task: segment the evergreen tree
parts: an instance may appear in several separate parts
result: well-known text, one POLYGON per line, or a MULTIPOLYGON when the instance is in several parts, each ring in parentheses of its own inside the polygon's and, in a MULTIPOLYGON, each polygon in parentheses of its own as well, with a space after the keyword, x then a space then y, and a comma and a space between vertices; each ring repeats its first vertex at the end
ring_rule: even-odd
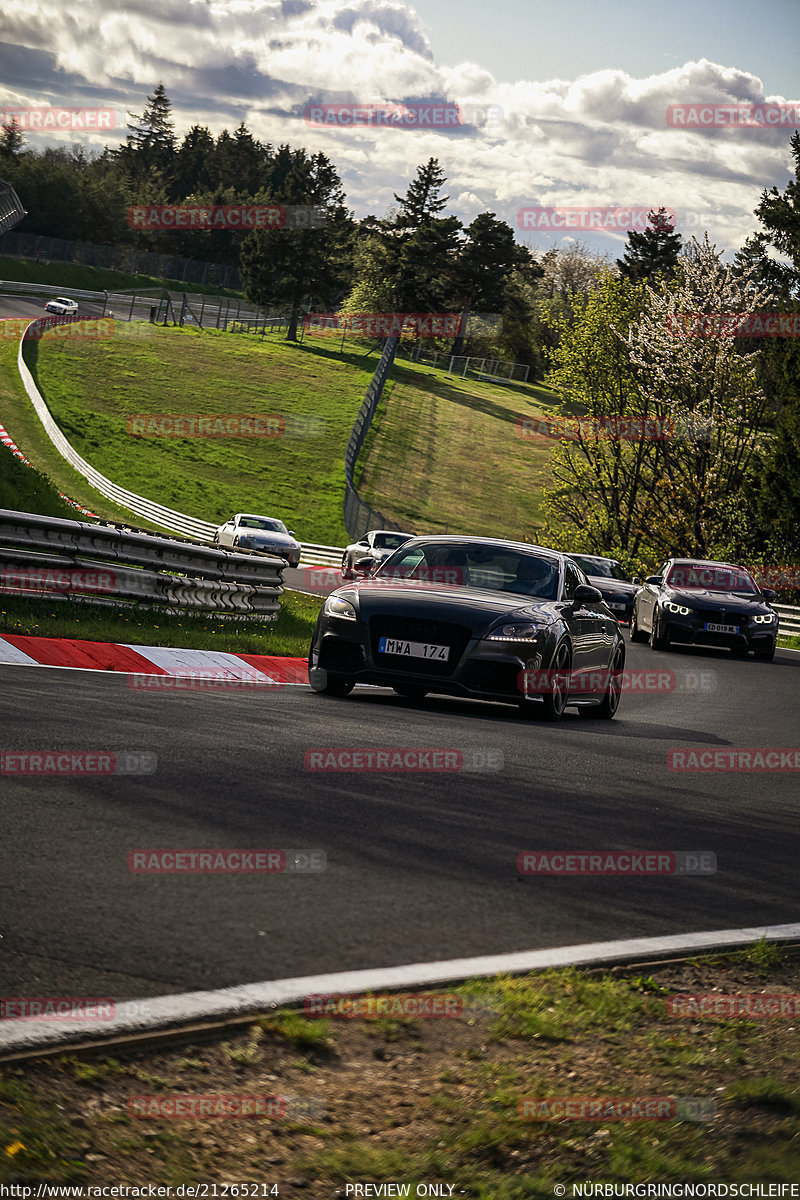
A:
POLYGON ((16 157, 21 153, 24 143, 24 139, 17 121, 13 119, 8 123, 2 125, 2 131, 0 135, 0 158, 7 159, 16 157))
POLYGON ((654 282, 659 274, 669 278, 676 271, 682 240, 674 231, 674 224, 667 210, 663 207, 648 213, 649 226, 642 233, 632 230, 627 234, 628 240, 623 259, 616 260, 621 274, 632 282, 654 282))
POLYGON ((133 178, 141 182, 151 171, 156 171, 163 176, 162 182, 166 184, 174 163, 176 140, 171 113, 171 104, 163 84, 159 82, 153 94, 147 97, 147 105, 141 117, 131 113, 133 120, 128 126, 129 132, 125 143, 115 154, 121 166, 133 178))
POLYGON ((437 158, 432 158, 418 168, 416 177, 409 187, 404 198, 395 194, 394 198, 401 207, 397 217, 397 226, 414 229, 431 221, 445 206, 450 197, 440 197, 440 191, 447 180, 437 158))

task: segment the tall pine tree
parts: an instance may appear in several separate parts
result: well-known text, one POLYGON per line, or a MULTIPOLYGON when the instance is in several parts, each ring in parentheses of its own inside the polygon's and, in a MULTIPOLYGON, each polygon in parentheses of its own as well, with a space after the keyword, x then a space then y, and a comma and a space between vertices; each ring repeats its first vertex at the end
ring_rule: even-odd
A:
POLYGON ((635 283, 642 282, 653 283, 659 274, 667 278, 673 275, 677 266, 682 238, 674 232, 674 224, 667 209, 663 207, 648 213, 649 226, 642 233, 632 230, 628 234, 628 241, 623 258, 616 261, 622 276, 635 283))

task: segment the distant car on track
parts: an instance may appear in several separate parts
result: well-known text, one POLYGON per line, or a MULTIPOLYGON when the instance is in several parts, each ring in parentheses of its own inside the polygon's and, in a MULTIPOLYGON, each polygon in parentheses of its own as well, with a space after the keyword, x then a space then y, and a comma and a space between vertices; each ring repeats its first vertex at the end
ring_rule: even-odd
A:
POLYGON ((45 311, 51 312, 61 315, 77 315, 79 310, 77 302, 68 298, 58 297, 47 302, 44 307, 45 311))
POLYGON ((618 711, 626 648, 618 624, 600 595, 568 555, 531 545, 495 539, 439 535, 411 538, 380 565, 374 575, 340 587, 328 597, 320 613, 309 651, 309 682, 314 691, 344 697, 359 683, 391 687, 400 695, 416 701, 434 693, 515 704, 527 713, 539 713, 549 720, 559 720, 568 704, 577 706, 583 715, 610 718, 618 711))
POLYGON ((298 567, 302 549, 293 532, 288 530, 283 522, 279 519, 261 515, 238 513, 222 526, 218 527, 213 536, 214 543, 223 548, 255 550, 275 554, 287 559, 291 567, 298 567))
POLYGON ((629 624, 633 607, 634 599, 638 589, 639 581, 631 579, 625 572, 617 560, 602 556, 573 553, 569 555, 585 573, 589 582, 600 590, 607 605, 621 622, 629 624))
POLYGON ((752 651, 756 658, 770 660, 774 657, 778 627, 778 616, 768 602, 777 594, 771 589, 761 589, 746 569, 730 564, 703 560, 671 559, 663 564, 660 575, 648 577, 637 593, 631 620, 630 635, 632 641, 648 641, 654 650, 664 650, 673 644, 698 644, 727 647, 735 654, 744 656, 752 651))
POLYGON ((343 579, 354 579, 354 564, 358 559, 368 557, 372 559, 375 567, 382 562, 398 548, 415 535, 396 531, 380 530, 372 530, 367 533, 358 541, 347 546, 343 554, 341 571, 343 579))

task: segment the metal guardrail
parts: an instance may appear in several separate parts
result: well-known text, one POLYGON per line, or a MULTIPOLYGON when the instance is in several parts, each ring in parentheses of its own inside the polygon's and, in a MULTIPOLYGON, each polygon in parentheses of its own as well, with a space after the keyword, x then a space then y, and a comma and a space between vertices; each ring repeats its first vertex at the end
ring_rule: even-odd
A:
POLYGON ((121 531, 113 527, 0 509, 0 591, 6 594, 61 596, 86 600, 126 602, 139 601, 211 613, 275 615, 279 609, 279 598, 283 591, 284 560, 276 556, 248 555, 179 542, 147 533, 121 531))
POLYGON ((784 605, 773 604, 772 606, 778 615, 779 619, 779 635, 790 636, 800 636, 800 607, 784 605))
POLYGON ((388 338, 352 428, 345 454, 345 494, 343 510, 344 521, 348 534, 353 541, 360 539, 370 529, 400 530, 401 526, 387 518, 359 497, 354 481, 354 470, 358 455, 372 423, 377 406, 397 352, 398 338, 394 336, 388 338))

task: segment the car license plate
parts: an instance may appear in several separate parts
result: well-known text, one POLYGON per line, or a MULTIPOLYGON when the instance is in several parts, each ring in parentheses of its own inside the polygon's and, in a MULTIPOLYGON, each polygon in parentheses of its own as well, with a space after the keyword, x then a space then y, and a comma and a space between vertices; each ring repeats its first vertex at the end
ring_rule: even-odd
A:
POLYGON ((624 603, 616 602, 608 602, 608 606, 611 610, 618 611, 625 611, 626 606, 624 603))
POLYGON ((391 654, 440 661, 448 662, 449 646, 423 643, 385 637, 380 637, 378 649, 382 653, 391 654))
POLYGON ((739 627, 727 624, 713 623, 705 623, 705 630, 709 632, 720 633, 735 634, 739 634, 739 627))

